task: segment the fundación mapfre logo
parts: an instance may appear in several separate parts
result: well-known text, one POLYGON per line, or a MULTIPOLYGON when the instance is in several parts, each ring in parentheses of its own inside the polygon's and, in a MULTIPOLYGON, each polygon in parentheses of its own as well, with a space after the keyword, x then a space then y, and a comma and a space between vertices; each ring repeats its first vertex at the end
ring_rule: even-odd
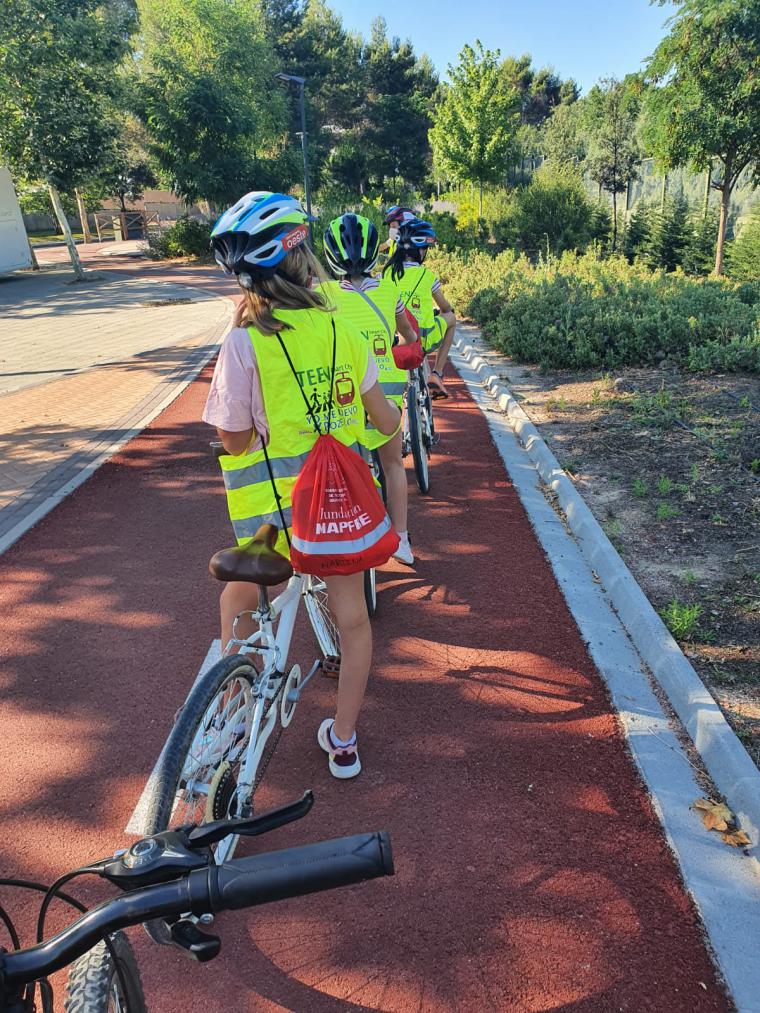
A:
POLYGON ((283 237, 282 243, 285 250, 289 251, 302 243, 308 237, 308 227, 305 225, 298 225, 283 237))

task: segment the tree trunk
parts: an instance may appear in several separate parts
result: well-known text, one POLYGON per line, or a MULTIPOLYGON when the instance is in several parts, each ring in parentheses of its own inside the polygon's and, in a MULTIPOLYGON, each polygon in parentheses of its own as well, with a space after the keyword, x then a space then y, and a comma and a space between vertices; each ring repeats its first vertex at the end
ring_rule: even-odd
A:
POLYGON ((33 246, 30 241, 27 235, 27 240, 29 248, 31 260, 32 270, 39 271, 40 267, 36 257, 36 254, 33 246))
POLYGON ((616 250, 618 226, 617 225, 617 191, 613 188, 612 198, 613 204, 613 225, 612 248, 613 254, 616 250))
POLYGON ((712 169, 712 165, 706 170, 705 179, 705 187, 703 207, 703 219, 707 219, 709 211, 709 201, 711 185, 712 169))
POLYGON ((661 200, 661 211, 664 210, 667 191, 668 178, 667 174, 665 174, 662 181, 661 200))
POLYGON ((48 184, 48 191, 60 226, 65 238, 74 272, 76 281, 84 281, 86 276, 76 248, 61 200, 60 195, 57 190, 52 184, 48 184))
POLYGON ((87 212, 82 196, 78 188, 75 188, 75 194, 77 202, 80 220, 82 229, 84 243, 88 243, 92 242, 92 236, 89 227, 87 212))
POLYGON ((721 189, 721 198, 719 224, 714 272, 716 276, 720 277, 723 272, 723 268, 724 250, 730 197, 731 195, 731 181, 729 172, 727 170, 721 189))
POLYGON ((479 181, 479 217, 482 218, 483 214, 483 182, 481 178, 479 181))

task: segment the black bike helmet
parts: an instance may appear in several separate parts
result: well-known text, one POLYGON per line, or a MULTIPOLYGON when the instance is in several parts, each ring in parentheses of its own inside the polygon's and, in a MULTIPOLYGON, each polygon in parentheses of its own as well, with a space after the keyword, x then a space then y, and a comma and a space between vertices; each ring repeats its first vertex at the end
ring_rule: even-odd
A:
POLYGON ((379 250, 379 238, 376 227, 368 218, 352 213, 346 213, 331 222, 324 235, 324 251, 329 268, 335 276, 345 276, 369 274, 377 261, 379 250))

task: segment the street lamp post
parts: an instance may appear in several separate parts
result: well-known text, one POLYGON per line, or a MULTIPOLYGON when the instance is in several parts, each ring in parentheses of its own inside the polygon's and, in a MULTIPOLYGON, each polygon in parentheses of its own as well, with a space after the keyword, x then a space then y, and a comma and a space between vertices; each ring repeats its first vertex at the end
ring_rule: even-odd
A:
POLYGON ((309 220, 309 232, 310 242, 313 246, 313 230, 311 218, 311 195, 308 153, 308 137, 306 125, 305 88, 305 78, 280 72, 275 75, 277 79, 289 85, 296 84, 299 89, 302 151, 304 166, 304 178, 306 209, 309 220))

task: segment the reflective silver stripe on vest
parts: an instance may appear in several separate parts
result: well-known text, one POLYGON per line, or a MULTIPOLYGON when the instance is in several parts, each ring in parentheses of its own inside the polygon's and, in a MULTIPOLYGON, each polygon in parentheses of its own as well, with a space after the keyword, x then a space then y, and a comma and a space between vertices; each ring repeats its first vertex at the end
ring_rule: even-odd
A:
POLYGON ((390 519, 386 513, 385 519, 369 533, 359 538, 345 541, 313 542, 301 539, 293 536, 291 540, 292 548, 304 553, 312 555, 327 555, 332 554, 343 555, 354 552, 359 552, 370 548, 380 541, 391 528, 390 519))
MULTIPOLYGON (((230 470, 222 469, 225 487, 229 491, 237 490, 249 486, 269 481, 270 476, 264 459, 257 463, 230 470)), ((299 475, 311 451, 307 451, 300 455, 270 459, 274 479, 294 478, 299 475)), ((355 442, 348 447, 360 454, 359 444, 355 442)))
POLYGON ((392 396, 397 395, 403 395, 407 388, 407 381, 392 381, 384 382, 380 381, 380 387, 384 394, 392 396))
MULTIPOLYGON (((252 538, 263 524, 272 524, 281 530, 282 521, 279 511, 275 511, 270 513, 259 515, 232 521, 234 531, 236 538, 252 538)), ((292 508, 284 508, 283 514, 288 527, 292 526, 292 508)))
MULTIPOLYGON (((251 485, 258 484, 269 480, 269 473, 265 461, 263 460, 254 464, 231 470, 222 469, 226 490, 232 491, 251 485)), ((276 479, 294 477, 300 473, 308 456, 309 451, 300 455, 271 459, 272 472, 276 479)))
POLYGON ((420 328, 420 336, 425 337, 437 329, 435 323, 432 327, 426 328, 420 328))

